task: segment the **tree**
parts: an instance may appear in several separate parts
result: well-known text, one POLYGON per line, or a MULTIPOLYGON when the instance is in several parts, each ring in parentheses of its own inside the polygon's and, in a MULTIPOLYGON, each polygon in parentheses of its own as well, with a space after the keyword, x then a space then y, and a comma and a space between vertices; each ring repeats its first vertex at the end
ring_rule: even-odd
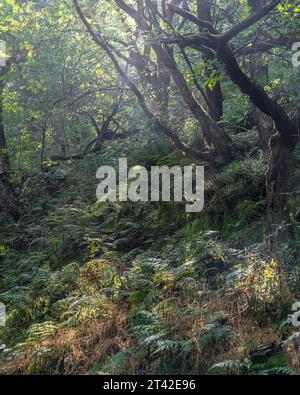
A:
MULTIPOLYGON (((156 2, 149 0, 141 3, 137 10, 130 3, 123 0, 115 0, 116 6, 135 22, 137 28, 141 31, 145 41, 152 49, 159 60, 170 73, 184 101, 194 115, 202 129, 203 147, 211 147, 205 155, 195 152, 183 146, 178 136, 165 125, 160 129, 177 141, 177 147, 199 159, 215 160, 220 157, 226 161, 231 160, 232 142, 229 136, 215 121, 218 117, 211 118, 196 98, 192 90, 189 86, 175 59, 176 47, 181 49, 194 49, 205 56, 205 60, 216 59, 222 64, 227 75, 243 94, 247 95, 255 107, 273 121, 276 129, 269 142, 270 157, 267 180, 268 216, 270 235, 274 235, 276 240, 282 241, 291 235, 288 228, 289 221, 287 210, 288 175, 291 167, 290 159, 297 140, 297 129, 296 120, 290 118, 286 111, 277 101, 270 97, 260 84, 248 76, 240 66, 234 49, 230 42, 253 27, 263 19, 268 17, 281 2, 277 0, 273 0, 264 6, 260 3, 251 4, 252 8, 249 15, 242 20, 237 22, 231 19, 231 27, 226 21, 224 30, 211 22, 211 12, 217 13, 217 5, 212 6, 207 2, 201 0, 197 1, 198 16, 194 14, 185 8, 178 6, 178 1, 162 2, 163 7, 174 15, 181 17, 185 23, 189 25, 191 33, 183 36, 178 29, 183 23, 175 25, 163 15, 156 2)), ((149 117, 153 117, 153 113, 147 107, 142 93, 132 81, 125 75, 117 58, 118 51, 97 32, 93 26, 93 21, 88 21, 77 0, 72 0, 83 23, 95 42, 106 52, 113 62, 118 72, 137 96, 140 103, 149 117)), ((213 97, 221 96, 220 87, 217 83, 214 87, 213 97)), ((262 144, 266 143, 267 135, 261 134, 262 144)), ((158 116, 157 122, 162 123, 158 116)))
POLYGON ((10 164, 4 126, 3 101, 4 79, 9 69, 10 65, 7 65, 0 70, 0 210, 2 214, 9 217, 18 218, 19 214, 19 208, 17 204, 14 192, 13 187, 10 181, 10 164))

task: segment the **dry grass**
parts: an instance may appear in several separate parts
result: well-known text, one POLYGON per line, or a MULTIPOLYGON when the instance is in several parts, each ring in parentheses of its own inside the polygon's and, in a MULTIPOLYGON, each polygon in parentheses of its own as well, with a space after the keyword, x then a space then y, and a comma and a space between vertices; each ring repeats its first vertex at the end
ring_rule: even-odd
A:
MULTIPOLYGON (((94 319, 86 322, 75 329, 65 328, 61 328, 54 334, 44 338, 37 342, 26 344, 19 354, 12 359, 6 362, 5 366, 0 367, 0 373, 12 375, 19 374, 46 374, 49 370, 49 365, 53 368, 54 363, 56 366, 56 374, 64 374, 68 375, 79 374, 86 374, 93 366, 95 362, 103 363, 104 359, 117 353, 128 349, 131 343, 131 339, 127 332, 126 323, 126 313, 113 308, 110 317, 105 321, 101 321, 94 319), (40 350, 46 350, 43 354, 40 350)), ((136 366, 136 362, 134 357, 132 357, 127 367, 129 373, 134 373, 136 366)))

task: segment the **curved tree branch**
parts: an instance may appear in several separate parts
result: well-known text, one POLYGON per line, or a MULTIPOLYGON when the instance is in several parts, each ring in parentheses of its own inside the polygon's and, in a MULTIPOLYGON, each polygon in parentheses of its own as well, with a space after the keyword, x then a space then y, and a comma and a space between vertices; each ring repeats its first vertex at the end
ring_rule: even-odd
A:
MULTIPOLYGON (((79 5, 78 0, 73 0, 73 3, 78 14, 87 31, 91 36, 94 42, 101 48, 105 51, 111 60, 116 70, 122 79, 135 95, 141 107, 149 119, 153 121, 154 125, 159 129, 167 136, 171 139, 176 148, 184 152, 195 159, 199 160, 208 161, 212 161, 214 157, 214 152, 203 152, 197 151, 183 143, 175 132, 159 120, 151 111, 146 104, 145 98, 134 83, 130 79, 127 75, 123 70, 113 53, 109 47, 95 32, 83 13, 79 5)), ((120 3, 125 3, 121 0, 115 0, 120 3)))
POLYGON ((270 4, 265 7, 254 13, 244 20, 231 28, 231 29, 221 35, 220 39, 223 43, 227 43, 241 32, 250 27, 267 15, 282 1, 280 0, 273 0, 270 4))

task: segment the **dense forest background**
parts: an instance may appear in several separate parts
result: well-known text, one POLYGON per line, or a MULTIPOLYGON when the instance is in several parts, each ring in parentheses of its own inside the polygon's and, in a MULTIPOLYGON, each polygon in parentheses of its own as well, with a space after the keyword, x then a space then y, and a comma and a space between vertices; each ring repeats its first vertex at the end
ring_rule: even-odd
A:
POLYGON ((0 328, 0 374, 206 374, 291 375, 300 373, 300 333, 291 317, 293 304, 300 300, 300 144, 300 63, 296 51, 300 49, 300 3, 295 0, 0 0, 1 63, 0 68, 0 300, 7 308, 6 326, 0 328), (185 213, 184 202, 99 202, 96 198, 96 171, 102 164, 117 167, 120 157, 127 157, 130 166, 184 166, 192 164, 205 166, 205 207, 201 213, 185 213))

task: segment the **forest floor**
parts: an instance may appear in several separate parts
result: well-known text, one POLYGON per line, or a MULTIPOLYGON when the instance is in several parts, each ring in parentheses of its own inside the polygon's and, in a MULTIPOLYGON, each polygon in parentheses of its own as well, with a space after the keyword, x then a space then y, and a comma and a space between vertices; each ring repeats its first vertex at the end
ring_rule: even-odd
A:
MULTIPOLYGON (((207 202, 203 213, 187 216, 182 203, 96 203, 96 169, 101 164, 116 164, 116 158, 126 155, 124 143, 115 142, 99 156, 91 155, 82 161, 58 166, 45 175, 31 175, 21 189, 26 209, 20 222, 3 225, 0 232, 0 299, 7 307, 7 324, 0 331, 0 374, 146 374, 241 374, 286 375, 299 373, 299 353, 300 333, 291 323, 292 305, 296 301, 300 278, 297 266, 290 265, 289 246, 283 246, 283 260, 272 257, 263 241, 265 200, 263 194, 265 159, 260 157, 237 161, 222 170, 217 178, 207 174, 206 184, 207 202)), ((187 160, 172 151, 152 144, 139 149, 130 160, 146 166, 176 163, 187 160)), ((130 141, 127 149, 133 151, 130 141)))

